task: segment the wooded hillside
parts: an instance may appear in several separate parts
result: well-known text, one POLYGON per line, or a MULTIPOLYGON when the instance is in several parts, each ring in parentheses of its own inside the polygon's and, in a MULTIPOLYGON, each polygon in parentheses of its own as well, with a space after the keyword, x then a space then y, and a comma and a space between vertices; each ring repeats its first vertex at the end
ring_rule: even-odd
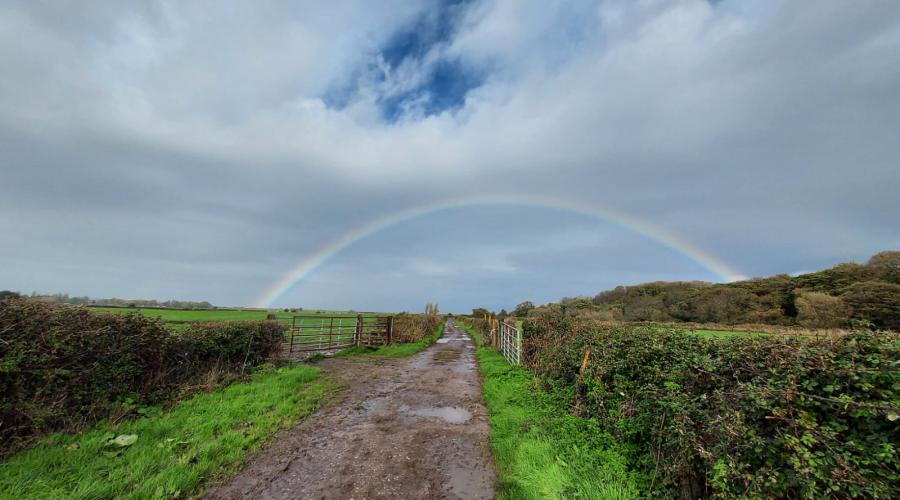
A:
POLYGON ((873 256, 866 264, 844 263, 822 271, 795 276, 779 275, 724 284, 714 284, 703 282, 655 282, 632 286, 620 286, 590 298, 562 299, 566 305, 594 310, 603 319, 633 321, 672 321, 701 323, 795 325, 810 327, 847 327, 858 321, 866 321, 879 328, 900 329, 900 251, 886 251, 873 256))

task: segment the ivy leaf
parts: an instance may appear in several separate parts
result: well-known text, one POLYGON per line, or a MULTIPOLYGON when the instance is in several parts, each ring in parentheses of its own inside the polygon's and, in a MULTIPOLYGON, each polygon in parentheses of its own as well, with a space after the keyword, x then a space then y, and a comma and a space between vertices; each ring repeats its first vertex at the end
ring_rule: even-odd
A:
POLYGON ((138 439, 138 435, 134 434, 130 434, 128 435, 120 435, 111 441, 111 444, 121 447, 126 447, 131 445, 135 443, 138 439))

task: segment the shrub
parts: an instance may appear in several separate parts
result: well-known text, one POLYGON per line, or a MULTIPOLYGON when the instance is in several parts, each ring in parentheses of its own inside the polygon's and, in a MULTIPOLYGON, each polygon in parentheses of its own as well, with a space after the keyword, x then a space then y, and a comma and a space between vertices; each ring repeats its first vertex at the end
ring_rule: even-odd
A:
POLYGON ((172 347, 170 351, 193 373, 214 367, 229 370, 242 370, 246 367, 260 364, 277 352, 283 340, 285 326, 276 321, 220 321, 214 322, 191 323, 187 328, 173 333, 170 340, 172 347))
POLYGON ((848 307, 841 298, 818 292, 802 292, 795 301, 798 311, 798 322, 805 327, 816 328, 825 328, 846 326, 847 319, 850 315, 848 307))
POLYGON ((819 341, 807 339, 762 338, 706 339, 676 330, 654 328, 601 326, 561 315, 526 320, 524 361, 552 387, 571 395, 573 407, 586 417, 594 418, 635 450, 633 461, 670 495, 685 497, 899 497, 898 472, 900 465, 896 445, 900 440, 900 370, 900 336, 890 332, 860 332, 819 341), (586 349, 591 348, 590 360, 581 378, 580 369, 586 349))
POLYGON ((853 284, 849 287, 843 296, 843 300, 851 307, 856 318, 870 321, 878 327, 900 330, 900 284, 874 281, 853 284))
POLYGON ((78 430, 109 416, 114 411, 124 412, 136 405, 161 403, 171 400, 178 386, 190 383, 214 367, 221 370, 236 369, 262 361, 277 349, 283 327, 275 322, 239 322, 194 324, 175 334, 164 327, 161 321, 136 314, 122 315, 96 313, 81 307, 58 306, 24 299, 0 300, 0 453, 4 454, 22 447, 40 435, 61 430, 78 430))

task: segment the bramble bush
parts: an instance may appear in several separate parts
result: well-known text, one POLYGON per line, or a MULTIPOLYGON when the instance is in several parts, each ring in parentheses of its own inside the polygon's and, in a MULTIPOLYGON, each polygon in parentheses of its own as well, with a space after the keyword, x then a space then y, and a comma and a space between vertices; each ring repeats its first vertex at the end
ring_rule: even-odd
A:
POLYGON ((523 351, 526 364, 556 392, 569 394, 574 411, 601 424, 634 450, 633 463, 652 479, 653 496, 702 497, 835 497, 900 498, 900 456, 896 447, 900 440, 900 335, 892 332, 857 331, 845 336, 822 339, 771 337, 709 339, 676 330, 643 326, 604 326, 560 313, 526 319, 523 351), (592 350, 584 374, 580 374, 587 348, 592 350))
POLYGON ((125 409, 166 402, 177 396, 180 388, 200 379, 212 370, 218 373, 236 372, 261 362, 278 350, 284 327, 275 321, 249 322, 224 322, 192 324, 176 332, 166 329, 161 321, 136 314, 120 315, 96 313, 82 307, 56 306, 26 299, 10 298, 0 302, 0 444, 0 456, 20 449, 42 435, 62 430, 77 431, 125 409))

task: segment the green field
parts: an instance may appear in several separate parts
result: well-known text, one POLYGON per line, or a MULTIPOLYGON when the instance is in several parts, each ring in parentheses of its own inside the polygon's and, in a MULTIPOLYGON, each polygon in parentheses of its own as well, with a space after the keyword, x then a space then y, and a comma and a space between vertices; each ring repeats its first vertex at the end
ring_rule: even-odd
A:
MULTIPOLYGON (((748 331, 732 330, 699 329, 694 329, 684 328, 681 330, 695 334, 701 337, 710 338, 751 337, 773 335, 765 333, 748 331)), ((518 330, 523 332, 523 320, 517 320, 515 325, 518 330)))
MULTIPOLYGON (((184 321, 188 322, 199 321, 257 320, 265 320, 269 312, 265 310, 226 309, 206 310, 191 310, 143 308, 97 307, 91 307, 92 311, 119 314, 127 314, 136 312, 149 317, 161 318, 166 321, 184 321)), ((280 319, 285 317, 289 319, 294 313, 275 312, 280 319)))
POLYGON ((685 330, 699 336, 709 338, 720 338, 743 337, 752 337, 765 336, 769 334, 757 332, 750 332, 730 330, 719 330, 697 329, 690 330, 685 330))

